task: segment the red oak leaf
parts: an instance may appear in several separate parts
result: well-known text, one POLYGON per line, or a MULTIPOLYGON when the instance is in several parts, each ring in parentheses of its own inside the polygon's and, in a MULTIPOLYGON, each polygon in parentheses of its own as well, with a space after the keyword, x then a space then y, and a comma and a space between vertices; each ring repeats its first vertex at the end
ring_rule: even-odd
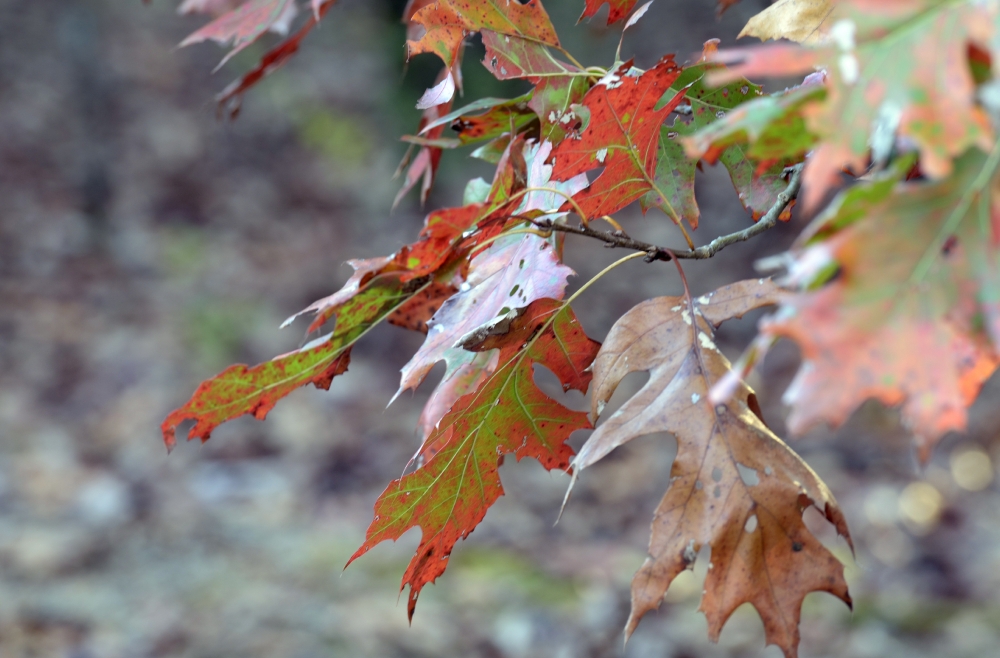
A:
POLYGON ((565 442, 574 431, 590 427, 586 414, 568 410, 541 392, 534 383, 533 364, 542 364, 556 374, 566 389, 585 391, 591 377, 587 370, 599 346, 585 335, 569 308, 549 298, 536 301, 506 325, 462 344, 465 348, 480 351, 499 349, 496 368, 474 392, 461 397, 430 434, 426 462, 415 471, 391 483, 375 504, 375 516, 365 540, 348 564, 384 540, 400 538, 407 530, 419 526, 422 532, 421 542, 403 577, 402 586, 410 585, 408 611, 411 619, 420 590, 443 573, 455 544, 475 529, 493 503, 504 493, 497 470, 505 454, 512 453, 519 459, 532 456, 548 469, 567 469, 573 451, 565 442))
MULTIPOLYGON (((609 74, 584 95, 582 103, 589 111, 589 121, 577 138, 570 137, 559 143, 552 152, 553 169, 552 179, 564 180, 603 166, 603 171, 587 188, 573 197, 588 219, 613 213, 654 189, 661 124, 683 97, 683 90, 677 92, 661 109, 653 109, 682 72, 669 54, 650 70, 641 73, 627 61, 609 74)), ((567 202, 562 210, 571 210, 575 207, 567 202)))

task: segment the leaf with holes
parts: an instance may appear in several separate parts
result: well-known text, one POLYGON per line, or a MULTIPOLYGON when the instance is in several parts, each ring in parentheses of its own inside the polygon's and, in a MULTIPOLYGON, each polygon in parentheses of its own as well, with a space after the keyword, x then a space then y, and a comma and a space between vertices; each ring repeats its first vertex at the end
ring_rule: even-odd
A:
POLYGON ((452 68, 465 36, 471 33, 486 30, 506 36, 522 38, 544 45, 559 46, 559 40, 548 16, 539 0, 529 0, 523 4, 515 0, 438 0, 417 10, 412 17, 413 23, 421 25, 426 29, 425 34, 418 39, 407 41, 409 55, 433 51, 443 60, 448 68, 452 68))
POLYGON ((958 161, 952 176, 937 182, 896 183, 901 171, 880 181, 859 185, 841 194, 804 234, 804 240, 794 252, 793 270, 803 291, 784 295, 779 311, 761 326, 766 335, 791 337, 803 348, 803 366, 784 398, 792 407, 787 424, 798 434, 823 421, 838 426, 865 400, 872 397, 890 405, 901 405, 902 420, 915 434, 921 457, 926 460, 933 445, 946 432, 966 429, 968 407, 1000 362, 1000 201, 997 191, 997 152, 989 159, 974 150, 958 161))
POLYGON ((735 146, 739 146, 749 158, 759 161, 801 161, 815 145, 817 138, 807 127, 801 112, 803 106, 809 102, 820 100, 825 96, 826 90, 821 84, 804 84, 771 96, 760 96, 738 106, 719 120, 698 128, 694 133, 681 139, 686 153, 690 158, 704 158, 709 161, 716 161, 722 153, 735 146))
POLYGON ((536 85, 528 105, 539 118, 541 139, 558 144, 569 135, 578 131, 582 126, 582 120, 575 115, 574 108, 578 107, 591 86, 590 79, 578 76, 572 77, 546 77, 536 85))
MULTIPOLYGON (((399 393, 408 389, 415 389, 438 361, 445 360, 448 366, 444 380, 451 379, 458 369, 467 370, 474 354, 457 346, 461 339, 471 332, 503 325, 516 316, 516 310, 542 298, 562 298, 572 269, 560 263, 551 242, 530 234, 519 234, 499 239, 472 260, 467 280, 462 290, 444 303, 431 320, 427 338, 419 350, 403 368, 399 393)), ((434 406, 446 410, 457 397, 435 401, 434 406)), ((454 390, 451 386, 445 386, 431 396, 452 395, 454 390)))
POLYGON ((525 78, 536 84, 544 77, 567 76, 579 75, 581 71, 576 67, 555 58, 545 45, 536 41, 507 35, 488 30, 482 30, 482 38, 486 53, 483 64, 498 80, 525 78))
MULTIPOLYGON (((682 72, 669 54, 648 71, 640 72, 627 62, 608 74, 584 95, 582 105, 590 112, 589 121, 577 138, 565 139, 556 146, 551 157, 554 164, 552 180, 563 180, 603 167, 603 172, 585 189, 573 197, 588 219, 613 213, 654 189, 661 123, 683 98, 683 91, 676 93, 661 107, 656 109, 657 104, 682 72)), ((574 207, 567 202, 562 209, 570 211, 574 207)))
POLYGON ((487 54, 482 64, 500 80, 524 78, 535 84, 527 105, 537 116, 540 122, 541 138, 558 144, 573 128, 576 122, 570 125, 570 118, 566 118, 572 105, 580 102, 591 85, 589 77, 577 68, 554 57, 549 49, 543 45, 529 40, 506 36, 485 30, 481 33, 487 54))
POLYGON ((618 319, 595 360, 592 402, 593 415, 598 414, 624 377, 632 372, 650 371, 648 383, 592 433, 572 464, 580 472, 631 439, 657 432, 671 432, 677 439, 678 449, 668 490, 655 512, 648 556, 632 582, 632 609, 625 633, 631 634, 644 614, 658 608, 672 580, 685 569, 691 568, 702 545, 711 546, 711 558, 701 608, 708 618, 710 637, 715 641, 732 612, 743 603, 752 603, 762 618, 768 643, 778 645, 788 658, 797 655, 801 602, 810 591, 828 591, 850 604, 842 565, 807 529, 801 516, 807 507, 814 506, 849 540, 846 524, 833 496, 814 472, 762 422, 753 392, 743 383, 728 403, 714 406, 707 398, 712 385, 730 371, 730 364, 713 343, 713 326, 776 300, 777 287, 768 280, 735 283, 695 300, 683 297, 662 297, 643 302, 618 319))
POLYGON ((403 577, 402 587, 410 585, 408 611, 411 619, 420 590, 443 573, 455 544, 474 530, 503 492, 497 468, 506 454, 513 453, 517 458, 534 457, 547 469, 567 470, 573 450, 565 443, 574 431, 591 427, 585 413, 568 410, 541 392, 534 382, 533 364, 541 364, 556 374, 566 390, 586 391, 590 379, 589 368, 599 345, 587 337, 569 308, 552 299, 541 299, 531 304, 507 323, 464 343, 462 347, 480 352, 498 349, 497 368, 474 392, 460 398, 432 432, 423 449, 423 464, 415 471, 391 483, 375 504, 375 516, 364 543, 351 558, 352 562, 382 541, 399 538, 412 527, 421 527, 421 541, 403 577))
MULTIPOLYGON (((678 116, 671 125, 662 126, 655 180, 658 191, 668 196, 665 202, 654 190, 641 199, 644 208, 656 206, 669 213, 672 208, 693 227, 697 229, 700 213, 695 197, 695 175, 699 163, 697 157, 690 157, 685 150, 684 139, 717 123, 730 112, 761 97, 761 88, 744 79, 735 80, 722 87, 710 87, 705 83, 706 74, 720 65, 705 62, 716 50, 716 41, 706 43, 702 62, 686 68, 670 87, 673 93, 684 91, 685 99, 691 109, 690 116, 678 116)), ((728 171, 742 204, 749 210, 756 221, 776 202, 778 196, 788 185, 782 174, 787 166, 795 164, 795 160, 781 159, 771 162, 754 159, 745 144, 733 143, 705 158, 710 164, 720 160, 728 171)), ((789 206, 780 218, 788 219, 792 210, 789 206)))

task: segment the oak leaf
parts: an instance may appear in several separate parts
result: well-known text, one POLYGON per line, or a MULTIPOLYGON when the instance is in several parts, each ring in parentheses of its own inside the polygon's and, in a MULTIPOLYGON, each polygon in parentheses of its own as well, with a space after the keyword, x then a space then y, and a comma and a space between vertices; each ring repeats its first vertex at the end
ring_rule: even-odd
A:
POLYGON ((826 71, 828 92, 824 100, 807 104, 802 110, 810 130, 822 139, 808 161, 803 176, 802 205, 811 210, 829 188, 838 182, 841 169, 863 170, 870 149, 891 150, 895 134, 912 140, 919 151, 922 172, 933 178, 944 178, 952 169, 952 160, 974 144, 987 151, 994 138, 986 114, 978 104, 968 54, 971 45, 988 49, 996 30, 996 21, 989 3, 944 3, 933 0, 902 0, 876 3, 868 0, 840 0, 835 7, 829 40, 812 48, 785 43, 721 52, 719 61, 742 63, 723 74, 719 81, 731 76, 793 75, 821 68, 826 71))
POLYGON ((897 183, 900 172, 883 180, 858 185, 839 195, 805 233, 794 254, 793 279, 804 291, 783 296, 781 309, 761 326, 764 335, 792 337, 802 348, 803 366, 785 396, 792 409, 787 422, 791 431, 800 433, 823 421, 838 426, 866 399, 875 398, 889 405, 901 405, 902 420, 915 434, 920 456, 926 460, 934 444, 945 433, 966 428, 967 411, 985 381, 1000 364, 1000 317, 996 313, 1000 290, 1000 206, 995 186, 997 151, 990 159, 974 150, 956 162, 954 174, 942 181, 897 183))
POLYGON ((165 442, 172 447, 176 425, 189 419, 198 421, 188 436, 208 440, 211 431, 221 423, 244 414, 263 419, 279 400, 297 388, 312 383, 321 388, 328 388, 333 377, 346 371, 351 347, 369 329, 383 320, 409 329, 426 332, 426 323, 443 302, 457 292, 464 277, 463 261, 468 256, 459 249, 466 233, 483 214, 481 203, 464 207, 439 211, 430 215, 418 241, 389 256, 348 262, 355 271, 339 291, 317 301, 285 320, 282 328, 306 313, 314 316, 308 331, 315 332, 335 316, 336 324, 333 332, 301 349, 251 368, 242 364, 233 366, 202 384, 186 404, 169 415, 162 425, 165 442))
MULTIPOLYGON (((416 388, 438 361, 445 360, 448 366, 443 383, 432 395, 432 406, 446 411, 458 396, 451 380, 460 369, 464 379, 477 381, 469 371, 475 354, 457 346, 463 337, 476 330, 510 320, 517 310, 540 298, 562 298, 572 269, 560 263, 551 242, 536 236, 520 234, 502 238, 472 260, 468 277, 461 290, 445 302, 430 321, 427 339, 417 352, 403 368, 401 382, 397 396, 404 390, 416 388)), ((428 416, 423 425, 436 423, 439 418, 428 416)))
POLYGON ((646 370, 651 374, 645 386, 595 430, 572 463, 581 472, 621 445, 642 435, 665 431, 673 433, 679 446, 667 491, 654 516, 648 557, 632 581, 632 609, 625 633, 631 635, 643 615, 659 606, 673 578, 692 565, 702 545, 711 546, 711 558, 701 608, 708 618, 710 637, 715 641, 728 617, 743 603, 752 603, 762 618, 768 643, 778 645, 788 658, 795 657, 799 638, 798 625, 802 600, 811 591, 828 591, 851 605, 841 563, 806 529, 801 514, 813 505, 835 526, 839 534, 850 539, 845 521, 831 493, 814 472, 762 422, 753 392, 744 383, 726 404, 714 405, 707 398, 712 385, 727 373, 731 366, 713 342, 713 328, 723 321, 776 301, 777 286, 764 279, 735 283, 699 298, 663 297, 643 302, 624 315, 613 327, 594 362, 592 413, 597 416, 626 374, 646 370))
POLYGON ((760 96, 745 103, 727 113, 724 119, 701 127, 694 133, 681 139, 687 155, 693 158, 704 158, 712 162, 733 145, 741 145, 749 158, 759 161, 801 161, 814 146, 817 140, 816 136, 807 129, 801 107, 810 102, 821 100, 827 91, 821 84, 803 84, 773 95, 760 96))
MULTIPOLYGON (((603 167, 603 171, 587 188, 573 197, 588 219, 613 213, 654 189, 661 124, 682 99, 683 91, 677 92, 660 108, 657 104, 682 72, 669 54, 648 71, 640 72, 627 62, 610 72, 583 96, 582 104, 589 112, 589 121, 577 138, 566 138, 554 148, 551 156, 554 166, 552 179, 563 180, 603 167)), ((576 208, 567 201, 562 210, 571 210, 576 208)))
POLYGON ((491 30, 482 30, 482 38, 486 53, 483 64, 497 79, 504 80, 519 78, 525 78, 534 83, 539 82, 544 77, 579 74, 579 69, 554 57, 549 49, 542 43, 536 41, 498 33, 491 30))
POLYGON ((413 23, 423 26, 427 32, 418 39, 412 39, 407 42, 409 56, 426 52, 434 52, 445 62, 446 68, 452 69, 466 35, 485 30, 512 37, 516 37, 551 46, 559 46, 559 40, 548 16, 539 0, 529 0, 523 4, 516 0, 437 0, 418 9, 412 16, 413 23))
POLYGON ((297 6, 294 0, 248 0, 232 11, 221 15, 211 22, 187 37, 180 43, 181 47, 209 40, 213 40, 224 45, 231 43, 232 48, 219 65, 220 67, 231 58, 269 31, 286 34, 290 24, 297 12, 297 6))
POLYGON ((830 28, 834 2, 830 0, 779 0, 751 18, 739 34, 738 38, 746 36, 757 37, 763 41, 783 38, 802 43, 814 43, 824 40, 830 28))
POLYGON ((421 527, 421 541, 404 575, 401 587, 409 586, 408 614, 412 617, 420 590, 443 573, 455 544, 475 529, 490 507, 504 493, 497 470, 505 455, 513 452, 517 459, 534 456, 546 469, 567 470, 573 451, 565 442, 574 431, 591 427, 585 413, 568 410, 541 392, 534 382, 533 365, 540 364, 554 372, 565 388, 585 392, 590 380, 589 368, 599 345, 587 337, 569 308, 553 299, 540 299, 518 313, 507 325, 463 343, 464 348, 481 352, 498 349, 497 367, 474 392, 460 398, 433 431, 424 446, 425 462, 415 471, 391 483, 375 504, 375 517, 369 529, 364 543, 351 558, 348 564, 387 538, 396 540, 412 527, 421 527))
POLYGON ((543 45, 529 40, 505 36, 484 29, 482 35, 486 53, 483 63, 498 79, 526 78, 535 85, 527 105, 539 118, 541 139, 559 143, 572 129, 569 118, 571 106, 581 101, 591 84, 585 72, 554 57, 549 49, 543 45))
POLYGON ((609 8, 608 25, 623 19, 631 12, 638 0, 585 0, 586 2, 584 11, 579 20, 593 17, 600 9, 604 4, 608 4, 609 8))
MULTIPOLYGON (((722 118, 761 97, 761 87, 743 79, 734 80, 721 87, 713 87, 706 84, 706 74, 720 66, 706 61, 717 49, 715 40, 706 43, 702 61, 686 68, 670 87, 675 93, 683 91, 684 97, 690 108, 690 116, 678 116, 671 125, 662 125, 655 180, 656 188, 641 199, 643 209, 653 206, 662 207, 666 213, 673 209, 695 229, 698 225, 700 213, 695 197, 695 177, 702 155, 709 164, 721 161, 728 171, 741 202, 756 220, 770 208, 787 185, 783 173, 786 167, 795 164, 795 160, 785 157, 762 159, 751 155, 752 149, 739 141, 733 141, 716 150, 691 156, 686 152, 685 139, 718 124, 722 118), (665 201, 660 197, 659 191, 667 196, 665 201)), ((790 205, 782 214, 781 219, 789 219, 791 211, 790 205)))
POLYGON ((189 430, 188 439, 198 438, 205 443, 214 429, 222 423, 245 414, 250 414, 262 421, 279 400, 298 388, 311 383, 319 388, 328 389, 333 378, 347 370, 351 349, 355 342, 373 326, 392 313, 426 285, 420 281, 404 283, 397 277, 380 277, 369 281, 341 302, 323 313, 336 313, 337 322, 333 332, 297 350, 253 367, 240 364, 231 366, 218 375, 202 383, 188 402, 168 415, 161 427, 165 444, 171 449, 175 443, 175 427, 187 420, 195 420, 196 424, 189 430))

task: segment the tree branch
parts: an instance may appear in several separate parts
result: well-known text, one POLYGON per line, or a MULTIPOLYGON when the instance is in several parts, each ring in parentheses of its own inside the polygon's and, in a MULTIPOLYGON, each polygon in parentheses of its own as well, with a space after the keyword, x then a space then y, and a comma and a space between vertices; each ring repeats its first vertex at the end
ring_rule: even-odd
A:
POLYGON ((594 238, 603 241, 608 248, 625 248, 647 253, 645 261, 650 262, 657 260, 671 260, 671 254, 678 259, 706 259, 712 257, 724 248, 735 243, 745 241, 772 228, 777 222, 779 217, 797 196, 800 190, 803 164, 797 164, 787 169, 788 185, 778 196, 775 202, 757 223, 743 230, 718 237, 707 245, 689 250, 678 250, 668 249, 646 242, 632 238, 623 231, 600 231, 584 225, 576 226, 556 223, 549 219, 537 221, 532 220, 533 224, 544 231, 552 230, 594 238))

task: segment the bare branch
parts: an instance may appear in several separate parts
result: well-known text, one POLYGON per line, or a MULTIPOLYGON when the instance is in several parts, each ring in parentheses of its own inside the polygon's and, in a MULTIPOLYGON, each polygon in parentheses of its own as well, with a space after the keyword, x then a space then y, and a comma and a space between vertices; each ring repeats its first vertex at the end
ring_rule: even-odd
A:
POLYGON ((786 170, 789 179, 788 186, 780 193, 772 206, 757 223, 743 230, 718 237, 707 245, 689 250, 673 250, 632 238, 623 231, 600 231, 585 225, 575 226, 557 223, 549 219, 531 222, 544 231, 552 230, 594 238, 603 241, 608 248, 625 248, 647 253, 646 262, 657 260, 671 260, 671 254, 678 259, 706 259, 712 257, 724 248, 735 243, 745 241, 772 228, 777 222, 779 217, 797 196, 800 190, 803 164, 798 164, 786 170))

